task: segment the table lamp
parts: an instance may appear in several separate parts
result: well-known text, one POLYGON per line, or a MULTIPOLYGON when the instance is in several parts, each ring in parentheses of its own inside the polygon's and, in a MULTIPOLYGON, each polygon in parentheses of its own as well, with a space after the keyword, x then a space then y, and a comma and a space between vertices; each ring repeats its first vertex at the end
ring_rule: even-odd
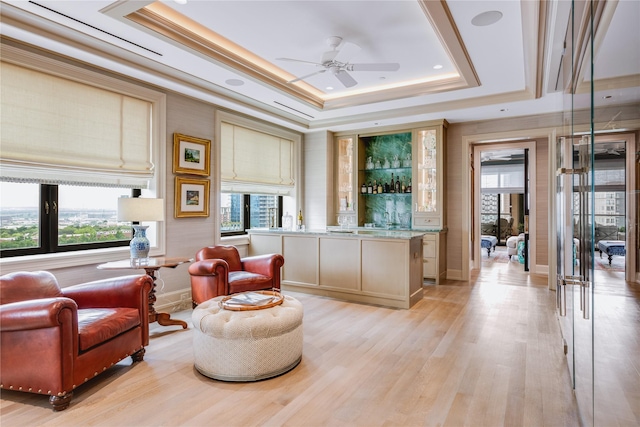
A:
POLYGON ((137 223, 153 221, 164 221, 165 212, 164 199, 143 198, 137 197, 131 198, 123 197, 118 199, 118 213, 117 217, 118 221, 126 221, 137 222, 131 225, 135 232, 130 244, 130 249, 131 259, 147 259, 149 255, 150 243, 146 235, 146 229, 149 227, 137 223))

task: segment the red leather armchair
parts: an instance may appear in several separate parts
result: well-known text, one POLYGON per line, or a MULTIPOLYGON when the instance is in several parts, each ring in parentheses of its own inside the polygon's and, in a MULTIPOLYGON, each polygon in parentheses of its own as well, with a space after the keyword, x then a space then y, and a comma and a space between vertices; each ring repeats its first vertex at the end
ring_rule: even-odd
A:
POLYGON ((126 357, 131 356, 134 362, 141 361, 149 341, 148 306, 148 296, 152 286, 152 279, 148 276, 129 276, 103 280, 68 287, 60 289, 55 277, 50 272, 18 272, 0 276, 0 387, 4 389, 51 395, 49 400, 55 411, 66 409, 71 401, 74 389, 126 357))
POLYGON ((259 290, 280 289, 280 269, 284 264, 284 257, 279 254, 270 254, 241 258, 235 246, 213 246, 201 249, 196 255, 196 261, 190 265, 188 270, 191 276, 191 286, 193 307, 219 295, 229 295, 234 293, 259 290))

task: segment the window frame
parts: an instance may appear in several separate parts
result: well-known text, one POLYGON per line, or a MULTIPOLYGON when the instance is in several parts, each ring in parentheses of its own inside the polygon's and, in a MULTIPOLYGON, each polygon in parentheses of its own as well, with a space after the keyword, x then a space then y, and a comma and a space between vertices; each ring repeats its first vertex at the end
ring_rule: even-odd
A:
MULTIPOLYGON (((242 194, 243 197, 243 226, 241 230, 231 231, 224 231, 220 230, 221 237, 242 236, 247 235, 248 231, 251 227, 251 194, 242 194)), ((276 216, 277 218, 277 225, 280 229, 282 226, 283 204, 283 196, 279 195, 263 195, 270 197, 277 197, 277 207, 278 211, 276 216)), ((228 194, 240 194, 242 193, 225 193, 228 194)), ((258 193, 253 196, 260 196, 258 193)))
MULTIPOLYGON (((82 243, 63 245, 59 245, 59 206, 58 189, 59 185, 55 184, 39 184, 40 188, 39 195, 39 246, 26 248, 7 249, 0 251, 2 258, 10 258, 24 256, 36 255, 59 254, 69 252, 120 247, 129 247, 130 240, 126 239, 101 242, 82 243)), ((141 190, 132 188, 130 197, 136 197, 140 194, 141 190)))

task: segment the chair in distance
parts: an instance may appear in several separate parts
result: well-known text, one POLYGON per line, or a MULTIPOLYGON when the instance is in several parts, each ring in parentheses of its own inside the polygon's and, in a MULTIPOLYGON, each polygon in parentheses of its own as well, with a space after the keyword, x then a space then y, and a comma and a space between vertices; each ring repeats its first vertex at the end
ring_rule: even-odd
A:
POLYGON ((188 270, 191 277, 192 304, 194 308, 201 303, 218 296, 250 291, 280 289, 280 271, 285 262, 282 254, 268 254, 241 258, 236 247, 229 245, 220 245, 203 248, 196 253, 196 261, 190 265, 188 270))

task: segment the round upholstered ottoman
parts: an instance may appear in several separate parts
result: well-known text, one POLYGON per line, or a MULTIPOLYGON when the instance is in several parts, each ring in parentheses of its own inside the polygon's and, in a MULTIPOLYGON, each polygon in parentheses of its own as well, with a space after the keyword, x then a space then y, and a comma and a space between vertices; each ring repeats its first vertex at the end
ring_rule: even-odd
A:
POLYGON ((194 352, 195 368, 202 374, 208 377, 225 381, 254 381, 277 376, 294 368, 301 361, 303 342, 303 308, 301 302, 290 296, 285 296, 282 304, 263 309, 242 311, 233 311, 221 308, 219 303, 223 297, 216 297, 201 304, 195 308, 192 314, 194 329, 194 352))

